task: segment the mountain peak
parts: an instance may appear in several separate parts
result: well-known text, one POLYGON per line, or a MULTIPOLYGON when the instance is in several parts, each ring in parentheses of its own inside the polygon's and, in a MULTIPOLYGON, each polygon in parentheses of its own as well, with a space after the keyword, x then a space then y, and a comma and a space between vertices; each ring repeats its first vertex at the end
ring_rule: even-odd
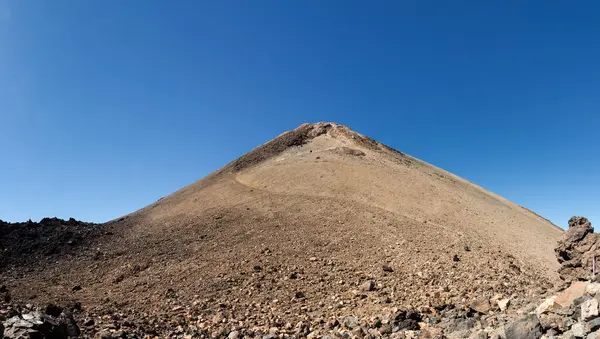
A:
POLYGON ((318 122, 316 123, 305 123, 301 125, 293 130, 285 132, 268 142, 254 149, 226 166, 223 170, 229 170, 233 172, 237 172, 255 165, 281 153, 290 148, 302 146, 317 138, 324 136, 346 143, 355 145, 359 147, 376 151, 385 150, 389 150, 400 153, 374 140, 359 133, 353 131, 346 126, 332 122, 318 122))

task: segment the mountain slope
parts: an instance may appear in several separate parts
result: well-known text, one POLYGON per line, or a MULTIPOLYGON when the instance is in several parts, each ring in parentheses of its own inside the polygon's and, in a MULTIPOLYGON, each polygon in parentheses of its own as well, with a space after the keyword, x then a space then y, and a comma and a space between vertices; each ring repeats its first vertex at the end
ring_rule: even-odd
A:
POLYGON ((238 323, 270 327, 279 322, 308 321, 347 314, 375 315, 390 312, 395 307, 414 307, 467 303, 497 294, 513 297, 517 306, 519 296, 541 292, 552 284, 558 267, 552 251, 563 231, 541 217, 496 195, 447 172, 389 148, 342 126, 328 123, 304 124, 257 148, 216 172, 132 214, 104 225, 104 233, 77 254, 32 268, 15 267, 2 275, 17 296, 25 300, 35 294, 39 301, 76 298, 90 307, 127 309, 133 312, 163 313, 176 308, 209 319, 220 317, 215 326, 229 326, 238 323))

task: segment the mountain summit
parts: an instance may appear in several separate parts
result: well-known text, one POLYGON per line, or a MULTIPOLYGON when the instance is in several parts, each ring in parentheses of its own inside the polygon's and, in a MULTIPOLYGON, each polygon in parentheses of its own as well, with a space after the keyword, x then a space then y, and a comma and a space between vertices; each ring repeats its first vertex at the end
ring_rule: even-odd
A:
POLYGON ((192 309, 204 319, 217 317, 269 328, 282 319, 293 324, 330 316, 383 314, 395 308, 474 303, 482 297, 512 296, 515 306, 519 295, 552 285, 558 267, 553 250, 563 232, 545 219, 520 206, 452 174, 409 156, 335 123, 302 124, 260 146, 212 174, 134 213, 102 225, 102 232, 71 250, 69 256, 44 257, 24 274, 23 266, 14 266, 6 276, 14 293, 25 299, 35 293, 39 300, 69 299, 75 297, 85 305, 97 307, 117 307, 157 314, 173 308, 192 309))

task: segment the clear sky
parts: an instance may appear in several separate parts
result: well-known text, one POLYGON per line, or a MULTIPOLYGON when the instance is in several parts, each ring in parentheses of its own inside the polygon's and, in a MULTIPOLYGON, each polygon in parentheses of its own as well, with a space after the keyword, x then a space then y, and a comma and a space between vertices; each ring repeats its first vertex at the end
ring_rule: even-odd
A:
POLYGON ((40 1, 0 0, 0 219, 14 221, 54 216, 101 222, 132 212, 202 177, 266 141, 305 122, 334 121, 465 178, 541 214, 563 227, 572 215, 585 215, 600 226, 600 14, 600 3, 589 1, 337 1, 331 0, 181 1, 40 1))

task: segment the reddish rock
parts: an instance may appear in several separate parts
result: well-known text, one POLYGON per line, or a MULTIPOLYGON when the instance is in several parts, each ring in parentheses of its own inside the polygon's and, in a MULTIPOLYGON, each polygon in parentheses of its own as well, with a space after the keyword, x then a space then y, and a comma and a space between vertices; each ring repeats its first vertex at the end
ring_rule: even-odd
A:
POLYGON ((581 297, 585 295, 586 291, 586 282, 577 281, 572 283, 570 287, 566 289, 559 294, 557 296, 554 302, 564 308, 568 308, 573 304, 574 300, 581 297))

